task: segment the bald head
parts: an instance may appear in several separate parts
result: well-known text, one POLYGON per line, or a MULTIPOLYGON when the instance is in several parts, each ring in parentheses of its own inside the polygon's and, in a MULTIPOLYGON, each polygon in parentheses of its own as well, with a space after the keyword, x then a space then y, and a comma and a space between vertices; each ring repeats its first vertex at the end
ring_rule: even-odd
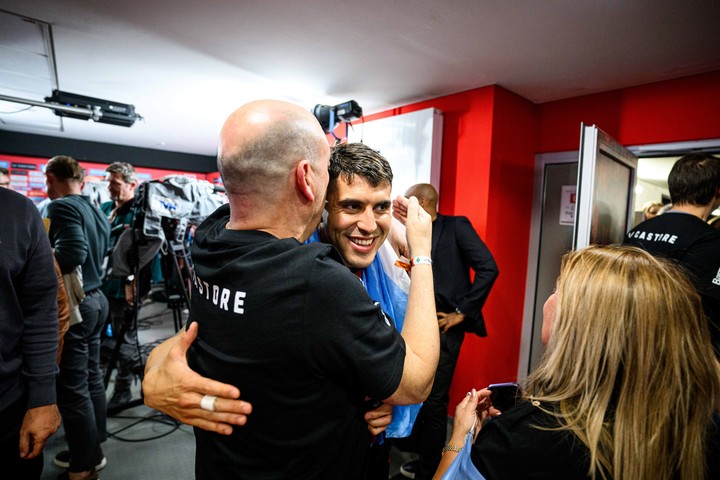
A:
POLYGON ((438 194, 435 188, 431 184, 425 183, 421 183, 413 186, 408 189, 405 194, 405 197, 415 196, 418 200, 421 207, 431 216, 433 220, 437 217, 438 194))
POLYGON ((286 102, 271 100, 262 100, 249 103, 236 110, 226 121, 221 131, 218 148, 218 168, 228 194, 252 195, 257 194, 272 194, 276 189, 285 187, 287 176, 299 161, 306 160, 313 164, 317 164, 327 160, 329 156, 329 148, 325 135, 316 118, 308 111, 298 106, 286 102))

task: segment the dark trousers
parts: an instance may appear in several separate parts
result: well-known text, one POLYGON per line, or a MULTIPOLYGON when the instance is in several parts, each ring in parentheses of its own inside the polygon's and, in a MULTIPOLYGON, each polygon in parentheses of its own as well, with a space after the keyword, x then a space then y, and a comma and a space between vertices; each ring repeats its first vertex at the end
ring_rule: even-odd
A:
POLYGON ((100 344, 101 332, 108 314, 108 301, 98 289, 86 296, 79 306, 83 321, 70 327, 65 336, 59 376, 57 384, 58 405, 62 418, 68 446, 71 453, 70 471, 75 472, 88 471, 101 462, 102 456, 100 445, 106 438, 106 399, 104 385, 100 367, 100 344))
POLYGON ((11 478, 4 475, 16 475, 12 478, 34 480, 40 479, 43 468, 43 455, 42 453, 36 457, 28 460, 20 458, 19 451, 19 435, 22 424, 27 408, 27 398, 23 397, 20 401, 16 402, 4 410, 0 411, 0 464, 4 473, 0 475, 4 478, 11 478))
POLYGON ((449 329, 446 334, 440 333, 440 353, 438 366, 430 395, 424 403, 419 413, 414 426, 412 436, 420 455, 420 467, 416 475, 416 480, 424 480, 432 478, 439 464, 446 439, 449 398, 449 392, 457 361, 465 333, 457 327, 449 329))

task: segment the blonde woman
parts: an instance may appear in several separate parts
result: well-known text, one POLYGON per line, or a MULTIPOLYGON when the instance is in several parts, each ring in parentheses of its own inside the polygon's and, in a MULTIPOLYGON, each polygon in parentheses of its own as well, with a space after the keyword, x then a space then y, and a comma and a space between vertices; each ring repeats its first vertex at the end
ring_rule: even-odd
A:
MULTIPOLYGON (((720 402, 720 369, 713 351, 707 326, 697 292, 685 275, 674 266, 634 247, 592 247, 565 255, 556 290, 544 307, 543 340, 547 347, 542 362, 526 381, 524 400, 484 425, 471 452, 472 463, 488 479, 672 479, 695 480, 720 478, 720 439, 718 413, 720 402)), ((457 408, 450 446, 462 446, 465 435, 472 427, 477 407, 484 418, 489 406, 487 389, 469 394, 457 408)), ((457 453, 451 449, 444 453, 437 479, 457 453)))
POLYGON ((643 220, 647 220, 656 216, 662 213, 663 204, 659 202, 655 201, 649 201, 644 204, 642 208, 643 214, 643 220))

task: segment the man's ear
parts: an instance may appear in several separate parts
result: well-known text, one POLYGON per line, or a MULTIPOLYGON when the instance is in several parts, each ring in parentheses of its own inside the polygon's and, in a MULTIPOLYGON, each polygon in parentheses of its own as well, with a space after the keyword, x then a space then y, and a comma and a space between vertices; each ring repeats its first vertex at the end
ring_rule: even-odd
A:
POLYGON ((313 178, 314 174, 310 162, 306 160, 303 160, 298 163, 295 171, 296 175, 296 183, 298 191, 301 195, 311 202, 315 200, 315 194, 313 190, 313 178))

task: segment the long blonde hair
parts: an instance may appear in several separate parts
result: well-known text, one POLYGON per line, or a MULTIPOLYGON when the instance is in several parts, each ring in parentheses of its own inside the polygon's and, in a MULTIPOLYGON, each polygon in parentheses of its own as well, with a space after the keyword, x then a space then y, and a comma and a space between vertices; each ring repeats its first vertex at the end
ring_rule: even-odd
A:
POLYGON ((527 392, 535 399, 556 405, 548 412, 558 416, 561 425, 575 434, 590 449, 590 478, 639 479, 650 478, 700 480, 706 477, 706 444, 713 413, 718 410, 720 399, 720 368, 712 349, 708 328, 699 297, 690 281, 678 268, 634 247, 593 247, 566 254, 557 286, 557 307, 548 345, 540 365, 527 379, 527 392))

